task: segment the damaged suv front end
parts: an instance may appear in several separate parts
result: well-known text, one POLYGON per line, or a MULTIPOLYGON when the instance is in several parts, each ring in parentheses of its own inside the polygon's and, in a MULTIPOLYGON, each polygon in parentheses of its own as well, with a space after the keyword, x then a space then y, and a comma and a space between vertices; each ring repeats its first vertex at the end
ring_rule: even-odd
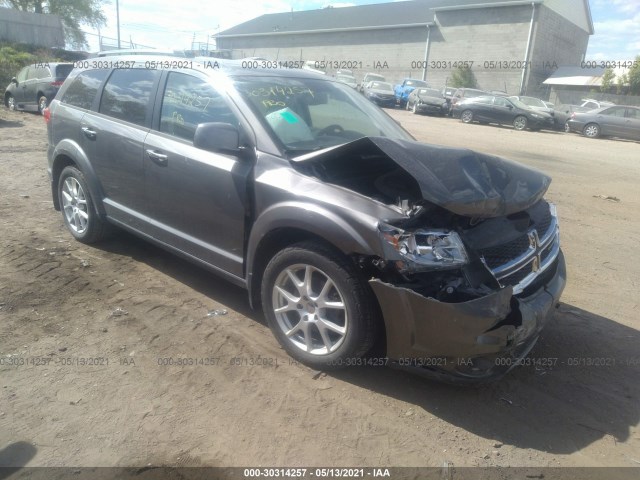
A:
MULTIPOLYGON (((260 155, 255 174, 256 221, 249 242, 249 256, 272 229, 308 232, 338 249, 355 265, 373 293, 372 299, 381 314, 387 359, 395 366, 410 368, 444 380, 470 382, 498 378, 522 360, 533 346, 559 300, 567 278, 560 242, 556 207, 543 199, 551 181, 548 176, 518 163, 464 149, 440 147, 416 142, 390 119, 347 93, 337 93, 313 80, 291 80, 268 78, 252 78, 239 81, 238 88, 258 113, 268 134, 283 145, 284 155, 260 155), (339 103, 354 101, 353 112, 339 103)), ((325 311, 295 287, 287 293, 274 287, 273 304, 265 306, 266 317, 285 348, 306 363, 318 367, 309 353, 330 354, 334 345, 314 322, 322 320, 325 311), (290 321, 280 312, 297 309, 290 321), (297 349, 287 343, 295 337, 297 349), (275 318, 280 318, 280 333, 275 318)), ((342 358, 332 366, 350 364, 342 358)), ((295 283, 304 281, 289 272, 295 283)), ((258 271, 248 274, 260 279, 258 271)))
MULTIPOLYGON (((549 177, 516 163, 466 150, 436 147, 409 141, 380 138, 365 138, 326 152, 304 156, 303 163, 319 163, 331 171, 324 181, 365 193, 366 185, 374 185, 386 199, 396 198, 395 206, 400 215, 379 220, 377 228, 381 254, 361 257, 360 263, 366 270, 383 315, 386 335, 386 354, 397 366, 415 369, 451 381, 478 381, 499 377, 521 361, 531 349, 558 302, 566 281, 565 263, 560 247, 558 220, 555 206, 542 199, 550 183, 549 177), (372 165, 378 176, 356 186, 340 175, 339 158, 348 158, 351 166, 359 162, 363 171, 372 165)), ((318 172, 317 165, 309 171, 318 172)))

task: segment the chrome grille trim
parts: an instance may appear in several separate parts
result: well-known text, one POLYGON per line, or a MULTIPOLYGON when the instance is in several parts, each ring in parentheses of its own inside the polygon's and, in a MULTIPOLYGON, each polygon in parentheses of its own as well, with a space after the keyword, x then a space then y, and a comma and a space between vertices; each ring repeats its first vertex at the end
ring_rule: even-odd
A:
POLYGON ((549 203, 549 207, 551 216, 551 221, 547 229, 540 238, 539 233, 534 227, 527 232, 530 242, 530 244, 526 251, 512 260, 502 265, 491 270, 494 276, 503 288, 505 284, 504 280, 524 269, 528 269, 530 273, 525 276, 520 282, 513 286, 513 293, 518 294, 525 290, 535 279, 549 268, 555 261, 558 256, 560 249, 559 227, 557 219, 557 213, 555 205, 549 203), (543 253, 550 248, 550 252, 543 257, 543 253))

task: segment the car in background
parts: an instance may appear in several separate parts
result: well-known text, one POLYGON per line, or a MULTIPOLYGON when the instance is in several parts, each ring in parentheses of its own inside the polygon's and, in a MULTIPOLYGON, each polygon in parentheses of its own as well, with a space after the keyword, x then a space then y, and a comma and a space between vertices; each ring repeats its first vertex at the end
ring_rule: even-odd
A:
MULTIPOLYGON (((176 50, 146 49, 118 49, 114 50, 110 50, 91 53, 88 58, 98 58, 110 56, 128 56, 132 55, 157 56, 188 57, 184 51, 176 50)), ((253 59, 258 59, 258 56, 253 59)))
POLYGON ((588 112, 590 109, 587 107, 583 107, 576 105, 566 104, 555 107, 554 112, 554 116, 557 129, 562 130, 566 132, 570 132, 568 121, 574 113, 581 113, 588 112))
POLYGON ((454 105, 452 115, 456 118, 460 118, 463 123, 470 123, 476 121, 483 124, 494 123, 505 125, 512 125, 517 130, 539 130, 544 128, 552 129, 554 125, 553 117, 546 113, 534 110, 518 100, 501 96, 485 95, 464 100, 454 105))
POLYGON ((469 88, 458 88, 454 93, 451 100, 450 114, 452 114, 454 106, 459 102, 463 101, 467 99, 481 96, 490 95, 490 93, 486 91, 477 89, 469 88))
POLYGON ((22 69, 6 88, 4 96, 5 106, 11 110, 36 111, 42 113, 53 99, 66 78, 73 69, 73 63, 40 63, 27 66, 22 69))
POLYGON ((354 76, 347 74, 342 73, 338 73, 335 77, 337 81, 344 83, 355 89, 357 88, 357 82, 354 76))
POLYGON ((364 76, 362 81, 358 86, 357 90, 361 92, 365 91, 364 90, 365 85, 373 81, 386 82, 386 78, 382 75, 374 73, 366 73, 364 76))
POLYGON ((412 91, 416 88, 421 87, 430 87, 425 81, 414 79, 406 78, 408 79, 404 79, 402 83, 395 86, 394 91, 396 100, 396 104, 403 108, 405 107, 408 100, 408 97, 412 91))
POLYGON ((605 107, 611 106, 615 106, 616 104, 612 102, 595 100, 596 99, 584 99, 580 100, 583 102, 580 106, 585 107, 590 110, 599 109, 605 107))
POLYGON ((447 103, 447 110, 450 111, 451 106, 451 102, 454 94, 457 89, 456 87, 450 87, 446 86, 442 88, 441 92, 447 103))
POLYGON ((606 107, 582 113, 573 113, 567 123, 570 132, 578 132, 589 138, 597 138, 603 136, 609 136, 636 140, 640 140, 640 107, 628 106, 608 106, 606 107))
POLYGON ((422 113, 436 113, 440 115, 445 115, 448 111, 448 104, 442 94, 441 91, 433 88, 424 88, 420 87, 412 91, 408 98, 406 108, 415 114, 422 113))
POLYGON ((379 106, 392 108, 395 107, 395 97, 392 85, 388 82, 376 81, 371 81, 364 85, 363 93, 366 98, 379 106))

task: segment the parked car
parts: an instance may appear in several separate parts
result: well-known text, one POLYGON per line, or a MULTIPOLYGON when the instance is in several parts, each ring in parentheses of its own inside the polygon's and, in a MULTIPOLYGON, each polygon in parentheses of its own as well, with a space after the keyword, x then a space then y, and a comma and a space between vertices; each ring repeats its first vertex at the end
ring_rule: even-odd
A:
POLYGON ((45 112, 48 135, 48 170, 54 203, 72 237, 88 244, 104 238, 109 226, 118 226, 185 258, 248 290, 251 305, 261 305, 274 336, 292 357, 316 369, 333 369, 356 364, 395 365, 456 382, 480 381, 501 376, 525 356, 552 315, 566 282, 565 264, 560 247, 556 209, 543 199, 551 178, 521 164, 464 149, 425 145, 416 141, 386 114, 342 82, 301 69, 273 69, 268 72, 241 68, 238 61, 221 62, 215 69, 194 61, 186 68, 144 68, 151 57, 120 57, 131 68, 75 69, 45 112))
POLYGON ((395 97, 392 85, 388 82, 372 81, 365 85, 363 93, 366 98, 376 104, 382 107, 395 107, 395 97))
POLYGON ((587 108, 591 110, 597 109, 609 106, 615 106, 615 103, 606 101, 600 101, 592 99, 582 99, 583 104, 582 102, 581 106, 587 108))
POLYGON ((576 132, 581 133, 590 138, 597 138, 601 136, 610 136, 629 139, 640 140, 640 107, 626 106, 610 106, 582 113, 577 112, 572 114, 567 123, 570 132, 576 132))
POLYGON ((459 102, 463 101, 467 99, 481 96, 490 95, 490 93, 485 91, 476 89, 468 88, 458 88, 454 93, 451 100, 450 114, 452 114, 454 106, 459 102))
POLYGON ((402 83, 394 87, 394 91, 396 99, 396 104, 403 108, 405 107, 408 99, 409 94, 416 88, 421 87, 430 87, 427 83, 421 80, 411 79, 404 79, 402 83))
POLYGON ((12 78, 11 82, 6 88, 4 96, 4 100, 5 106, 11 110, 16 110, 35 111, 42 112, 50 102, 54 98, 60 87, 73 68, 73 63, 41 63, 28 66, 20 70, 16 77, 12 78))
POLYGON ((420 113, 436 113, 440 115, 445 115, 448 111, 448 105, 440 90, 429 88, 415 88, 408 97, 406 108, 415 114, 420 113))
POLYGON ((555 107, 554 114, 555 121, 557 129, 562 130, 566 132, 570 132, 568 121, 571 117, 573 113, 582 113, 591 110, 587 107, 583 107, 576 105, 565 104, 555 107))
POLYGON ((385 82, 386 82, 386 80, 384 76, 379 74, 373 73, 366 73, 363 78, 362 82, 358 85, 358 90, 363 93, 365 85, 372 81, 385 82))
POLYGON ((465 123, 470 123, 476 121, 483 123, 492 123, 513 125, 516 130, 523 130, 525 129, 538 130, 545 128, 553 129, 554 123, 553 117, 546 113, 534 110, 518 100, 500 96, 481 96, 468 99, 455 104, 453 108, 453 116, 460 119, 465 123))
POLYGON ((344 83, 355 89, 357 88, 357 83, 356 79, 352 75, 344 74, 337 74, 336 76, 336 80, 340 82, 344 83))
POLYGON ((453 87, 449 87, 445 86, 442 90, 442 95, 445 99, 447 103, 447 111, 450 112, 451 107, 452 103, 452 99, 457 89, 457 88, 453 87))
POLYGON ((518 100, 526 105, 532 109, 546 113, 553 116, 555 116, 554 109, 547 106, 543 100, 534 97, 526 96, 512 96, 508 98, 518 100))

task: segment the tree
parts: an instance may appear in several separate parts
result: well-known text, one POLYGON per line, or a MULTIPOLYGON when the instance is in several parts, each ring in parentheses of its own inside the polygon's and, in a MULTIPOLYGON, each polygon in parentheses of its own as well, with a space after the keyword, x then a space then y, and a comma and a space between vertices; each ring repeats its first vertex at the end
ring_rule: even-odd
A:
POLYGON ((0 0, 0 6, 7 6, 22 11, 36 13, 57 14, 61 19, 66 41, 75 48, 79 48, 87 44, 86 36, 80 27, 82 23, 95 28, 106 25, 106 18, 100 7, 107 0, 0 0))
POLYGON ((617 78, 617 87, 616 92, 618 95, 622 95, 624 93, 625 87, 628 83, 628 78, 627 74, 623 74, 617 78))
POLYGON ((640 55, 637 55, 634 63, 627 74, 627 76, 629 87, 629 94, 634 95, 640 95, 640 55))
POLYGON ((608 68, 610 69, 606 69, 602 77, 602 81, 600 89, 602 93, 608 93, 612 90, 616 76, 612 68, 608 68))
POLYGON ((476 82, 475 77, 470 67, 459 67, 453 71, 451 79, 451 87, 462 88, 464 87, 469 88, 476 88, 476 82))

